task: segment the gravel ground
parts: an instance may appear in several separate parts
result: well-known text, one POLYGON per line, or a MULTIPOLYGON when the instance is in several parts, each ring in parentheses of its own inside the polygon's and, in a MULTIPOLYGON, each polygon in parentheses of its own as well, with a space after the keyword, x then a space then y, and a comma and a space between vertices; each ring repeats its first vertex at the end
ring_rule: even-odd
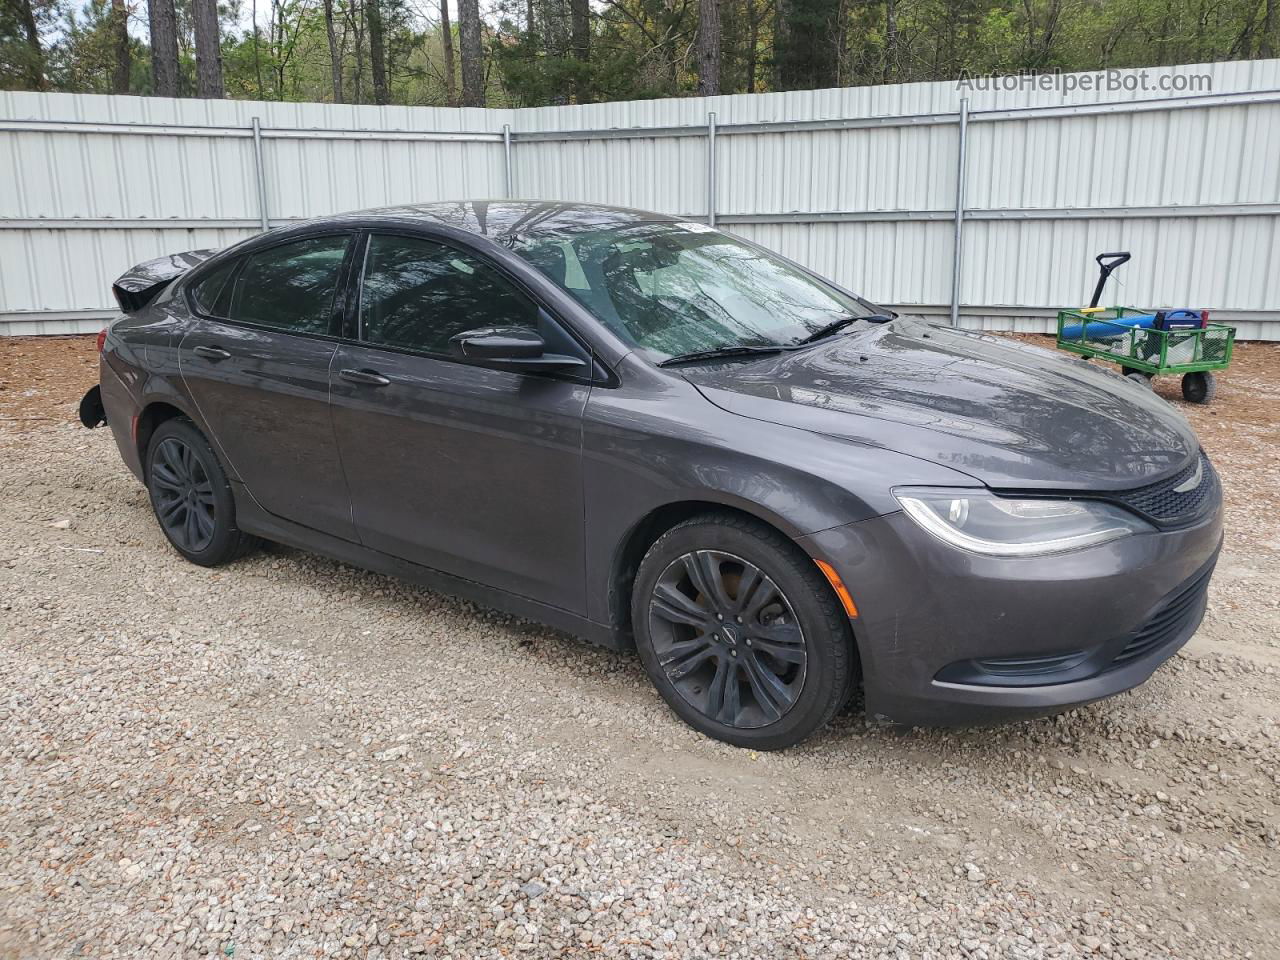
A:
POLYGON ((1227 388, 1212 412, 1193 411, 1222 469, 1234 520, 1201 634, 1140 690, 1054 719, 963 732, 868 730, 857 705, 815 741, 783 754, 754 754, 702 739, 662 706, 634 659, 313 555, 275 548, 214 572, 185 564, 168 548, 106 431, 90 433, 64 423, 66 398, 55 391, 21 415, 54 420, 0 423, 0 957, 578 956, 1263 958, 1280 956, 1280 689, 1280 519, 1275 508, 1280 388, 1273 377, 1235 380, 1242 408, 1265 411, 1219 431, 1205 418, 1233 416, 1227 388))

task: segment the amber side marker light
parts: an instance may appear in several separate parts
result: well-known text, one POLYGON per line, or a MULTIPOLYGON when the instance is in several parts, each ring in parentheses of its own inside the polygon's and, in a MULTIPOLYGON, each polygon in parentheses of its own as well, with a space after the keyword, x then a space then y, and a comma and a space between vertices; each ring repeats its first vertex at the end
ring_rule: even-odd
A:
POLYGON ((816 564, 831 585, 842 604, 849 618, 858 618, 857 608, 851 595, 843 583, 839 575, 831 565, 822 560, 814 558, 816 564))

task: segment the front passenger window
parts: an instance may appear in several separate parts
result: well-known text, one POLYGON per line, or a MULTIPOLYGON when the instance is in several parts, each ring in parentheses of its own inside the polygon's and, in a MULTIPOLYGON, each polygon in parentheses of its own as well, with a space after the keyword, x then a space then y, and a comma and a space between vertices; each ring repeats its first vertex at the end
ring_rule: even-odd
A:
POLYGON ((450 338, 465 331, 485 326, 514 326, 537 327, 538 311, 536 304, 485 262, 468 254, 426 239, 374 234, 369 241, 360 300, 360 336, 366 343, 411 349, 436 354, 448 354, 450 338))

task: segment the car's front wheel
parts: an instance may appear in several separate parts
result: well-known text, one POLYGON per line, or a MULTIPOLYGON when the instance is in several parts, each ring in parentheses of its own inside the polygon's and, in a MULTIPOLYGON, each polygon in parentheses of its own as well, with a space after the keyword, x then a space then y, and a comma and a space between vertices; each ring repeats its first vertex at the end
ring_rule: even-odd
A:
POLYGON ((780 533, 741 516, 710 514, 683 522, 655 541, 639 567, 632 602, 632 623, 642 663, 660 694, 681 718, 703 733, 731 744, 765 750, 780 749, 799 743, 826 724, 848 698, 854 682, 857 662, 848 617, 813 561, 780 533))
POLYGON ((152 506, 159 525, 170 543, 189 561, 204 566, 215 566, 237 558, 257 543, 256 539, 240 530, 235 523, 235 505, 230 485, 214 451, 206 439, 188 419, 172 419, 160 424, 149 441, 146 460, 146 480, 152 506))

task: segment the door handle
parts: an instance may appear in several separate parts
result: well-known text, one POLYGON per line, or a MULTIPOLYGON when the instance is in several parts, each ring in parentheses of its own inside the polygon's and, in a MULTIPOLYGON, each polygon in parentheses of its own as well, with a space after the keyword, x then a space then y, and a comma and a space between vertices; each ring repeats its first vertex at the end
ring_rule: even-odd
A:
POLYGON ((384 386, 390 384, 390 379, 370 369, 342 369, 339 374, 340 378, 349 382, 357 384, 375 386, 384 386))
POLYGON ((226 350, 216 346, 210 346, 202 345, 194 347, 193 352, 197 355, 215 362, 228 359, 232 356, 226 350))

